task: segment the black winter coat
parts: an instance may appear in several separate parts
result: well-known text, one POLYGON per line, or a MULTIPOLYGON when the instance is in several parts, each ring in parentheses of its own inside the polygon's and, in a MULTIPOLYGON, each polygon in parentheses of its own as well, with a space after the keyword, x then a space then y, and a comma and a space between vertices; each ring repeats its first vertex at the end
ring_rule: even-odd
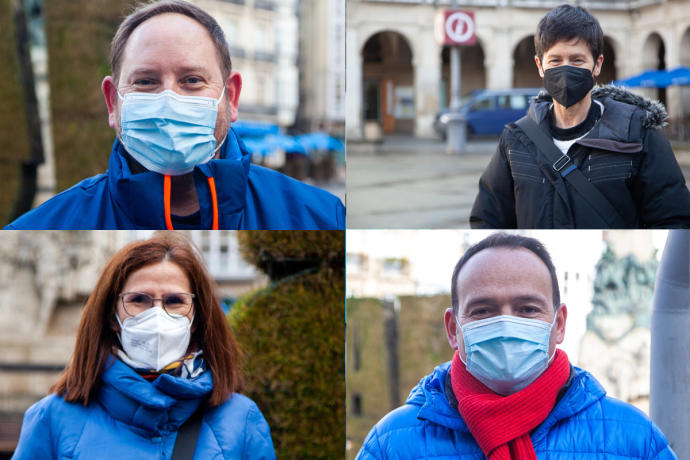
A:
MULTIPOLYGON (((595 87, 591 96, 604 105, 604 112, 591 131, 570 147, 568 154, 573 162, 609 201, 622 217, 626 228, 649 228, 690 227, 690 193, 669 143, 658 131, 668 117, 662 105, 613 86, 595 87)), ((555 171, 534 144, 515 123, 509 123, 503 131, 496 151, 479 182, 479 190, 470 217, 470 225, 474 228, 608 228, 608 224, 580 197, 577 191, 555 171)), ((533 102, 527 114, 551 137, 547 115, 552 103, 550 97, 543 92, 533 102)))

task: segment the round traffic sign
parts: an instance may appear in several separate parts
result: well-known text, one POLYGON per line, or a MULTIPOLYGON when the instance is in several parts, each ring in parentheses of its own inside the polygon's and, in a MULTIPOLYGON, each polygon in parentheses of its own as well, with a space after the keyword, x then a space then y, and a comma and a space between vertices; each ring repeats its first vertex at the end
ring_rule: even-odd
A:
POLYGON ((456 43, 462 43, 470 39, 474 35, 475 25, 471 17, 463 12, 457 11, 447 16, 445 26, 446 33, 449 39, 456 43))

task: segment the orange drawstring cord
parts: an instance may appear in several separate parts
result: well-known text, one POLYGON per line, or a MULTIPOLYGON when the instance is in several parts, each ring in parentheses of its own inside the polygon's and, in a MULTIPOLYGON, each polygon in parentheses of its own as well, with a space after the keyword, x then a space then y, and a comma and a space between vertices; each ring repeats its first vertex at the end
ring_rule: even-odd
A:
MULTIPOLYGON (((173 227, 171 217, 171 179, 169 175, 164 175, 164 208, 166 227, 169 230, 173 230, 173 227)), ((208 177, 208 181, 211 194, 213 213, 212 230, 219 230, 219 212, 217 198, 217 194, 215 185, 215 181, 213 177, 208 177)))
POLYGON ((211 194, 212 201, 213 215, 212 230, 219 230, 219 213, 215 183, 214 177, 208 177, 208 181, 211 194))
POLYGON ((164 175, 164 208, 166 228, 169 230, 173 230, 172 222, 171 217, 171 179, 170 175, 164 175))

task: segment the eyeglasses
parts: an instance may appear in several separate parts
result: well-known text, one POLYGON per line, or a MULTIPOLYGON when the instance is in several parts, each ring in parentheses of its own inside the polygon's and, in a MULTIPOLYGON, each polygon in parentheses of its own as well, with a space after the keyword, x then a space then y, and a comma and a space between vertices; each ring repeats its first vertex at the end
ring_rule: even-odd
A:
POLYGON ((160 298, 154 298, 148 294, 136 292, 131 292, 127 293, 123 293, 119 295, 124 309, 128 315, 135 316, 153 307, 154 301, 161 300, 164 311, 171 316, 177 317, 186 316, 192 308, 193 302, 195 295, 190 293, 171 293, 165 294, 160 298))

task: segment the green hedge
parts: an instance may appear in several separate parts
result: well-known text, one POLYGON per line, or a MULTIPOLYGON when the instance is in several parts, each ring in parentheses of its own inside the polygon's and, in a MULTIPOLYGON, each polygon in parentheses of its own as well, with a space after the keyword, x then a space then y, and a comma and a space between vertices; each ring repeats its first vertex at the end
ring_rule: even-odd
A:
POLYGON ((8 222, 19 188, 20 169, 21 161, 28 157, 29 150, 25 111, 19 66, 16 50, 17 46, 14 34, 14 29, 12 9, 12 0, 0 0, 0 147, 0 202, 0 228, 8 222))
POLYGON ((278 459, 324 459, 343 458, 345 446, 345 321, 344 231, 274 231, 254 232, 240 232, 240 248, 245 257, 260 267, 269 268, 269 275, 276 280, 267 288, 238 300, 229 315, 229 321, 245 354, 246 394, 258 404, 269 423, 278 459), (282 266, 276 273, 275 264, 282 266))
POLYGON ((345 366, 344 279, 331 268, 314 273, 304 273, 277 283, 272 287, 239 301, 230 313, 230 322, 245 354, 247 382, 246 394, 258 404, 270 425, 278 459, 326 459, 343 458, 345 445, 345 366))
POLYGON ((275 280, 311 267, 317 267, 321 265, 327 265, 337 270, 344 270, 345 240, 345 231, 323 231, 244 231, 239 233, 240 251, 245 260, 255 265, 275 280))
POLYGON ((119 24, 127 13, 131 11, 136 2, 132 0, 44 0, 45 22, 49 62, 49 77, 51 92, 52 131, 55 150, 57 191, 61 191, 90 176, 106 171, 110 152, 115 136, 114 131, 109 127, 107 109, 100 87, 103 78, 110 74, 109 57, 110 43, 119 24))

